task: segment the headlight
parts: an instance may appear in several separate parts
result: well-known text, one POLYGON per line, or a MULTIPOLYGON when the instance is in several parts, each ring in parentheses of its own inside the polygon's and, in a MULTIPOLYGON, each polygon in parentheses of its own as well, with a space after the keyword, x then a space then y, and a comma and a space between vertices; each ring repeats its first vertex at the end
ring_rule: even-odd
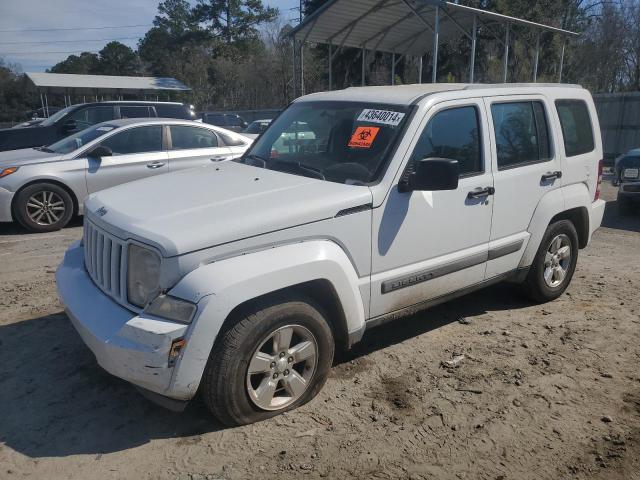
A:
POLYGON ((190 323, 196 310, 196 305, 190 302, 167 295, 160 295, 145 308, 144 313, 184 323, 190 323))
POLYGON ((160 275, 161 260, 159 255, 151 250, 137 245, 131 244, 128 250, 128 280, 127 284, 128 300, 130 303, 139 307, 143 307, 148 303, 159 293, 160 289, 159 285, 160 275))
POLYGON ((19 167, 8 167, 1 170, 0 171, 0 178, 2 178, 18 171, 19 167))

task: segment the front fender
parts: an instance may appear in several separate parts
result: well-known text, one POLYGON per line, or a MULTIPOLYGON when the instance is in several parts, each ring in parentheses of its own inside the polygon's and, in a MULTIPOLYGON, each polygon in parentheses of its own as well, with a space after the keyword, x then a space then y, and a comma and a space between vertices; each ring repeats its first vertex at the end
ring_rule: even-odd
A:
POLYGON ((319 240, 280 246, 219 261, 199 267, 184 277, 169 293, 174 296, 198 303, 198 313, 187 335, 187 344, 175 369, 171 390, 184 398, 190 398, 196 392, 214 342, 222 325, 234 308, 249 300, 284 288, 319 279, 329 281, 335 290, 343 309, 347 333, 358 337, 364 330, 365 310, 358 286, 360 282, 354 268, 344 251, 336 244, 330 241, 319 240))

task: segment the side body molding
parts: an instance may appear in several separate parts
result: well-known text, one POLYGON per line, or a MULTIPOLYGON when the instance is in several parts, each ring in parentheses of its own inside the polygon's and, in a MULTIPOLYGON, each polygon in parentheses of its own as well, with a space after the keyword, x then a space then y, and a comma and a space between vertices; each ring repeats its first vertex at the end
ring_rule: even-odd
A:
MULTIPOLYGON (((531 237, 529 241, 519 265, 520 268, 531 266, 547 227, 554 216, 567 210, 579 207, 585 207, 591 205, 591 199, 587 186, 582 183, 577 183, 553 190, 544 195, 538 204, 528 228, 531 237)), ((591 232, 590 226, 588 231, 591 232)))
POLYGON ((176 367, 171 386, 172 396, 179 396, 185 399, 192 397, 197 389, 212 347, 222 324, 235 307, 251 299, 291 286, 314 280, 325 280, 331 283, 340 301, 347 324, 346 329, 350 337, 359 340, 365 328, 365 310, 358 286, 359 281, 354 268, 344 251, 335 243, 325 240, 316 240, 280 246, 219 261, 199 267, 185 276, 168 294, 198 303, 198 315, 187 335, 187 344, 176 367))

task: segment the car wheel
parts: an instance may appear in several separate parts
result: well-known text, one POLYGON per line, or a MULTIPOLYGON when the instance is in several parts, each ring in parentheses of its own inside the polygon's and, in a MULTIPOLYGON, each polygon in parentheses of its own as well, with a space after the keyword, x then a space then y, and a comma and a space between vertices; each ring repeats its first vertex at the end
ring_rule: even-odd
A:
POLYGON ((67 191, 57 185, 49 183, 39 183, 28 186, 18 193, 14 205, 14 218, 26 229, 33 232, 47 232, 61 229, 69 222, 73 215, 74 209, 73 200, 67 191))
POLYGON ((524 284, 525 291, 532 299, 538 302, 547 302, 558 298, 568 287, 576 267, 578 255, 578 236, 573 223, 567 220, 562 220, 549 225, 539 247, 524 284))
POLYGON ((309 298, 297 295, 270 299, 261 302, 242 314, 226 328, 221 331, 208 360, 201 385, 201 391, 205 404, 218 420, 228 426, 243 425, 266 419, 304 404, 316 396, 325 382, 333 361, 334 343, 331 329, 321 308, 309 298))
POLYGON ((617 200, 617 207, 619 215, 627 215, 631 213, 633 205, 632 204, 632 200, 626 196, 618 195, 617 200))

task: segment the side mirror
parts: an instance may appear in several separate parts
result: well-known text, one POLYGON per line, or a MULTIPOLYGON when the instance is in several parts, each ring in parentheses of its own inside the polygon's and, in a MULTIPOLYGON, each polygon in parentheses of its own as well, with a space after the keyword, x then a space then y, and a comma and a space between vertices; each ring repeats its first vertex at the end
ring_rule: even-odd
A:
POLYGON ((66 133, 74 131, 77 129, 77 124, 75 120, 72 119, 66 120, 63 125, 63 131, 66 133))
POLYGON ((113 154, 112 150, 108 147, 101 145, 99 145, 89 152, 88 156, 96 158, 100 158, 105 157, 112 156, 113 154))
POLYGON ((458 188, 459 170, 458 160, 439 158, 428 158, 415 162, 415 168, 398 184, 399 192, 424 191, 454 190, 458 188))

